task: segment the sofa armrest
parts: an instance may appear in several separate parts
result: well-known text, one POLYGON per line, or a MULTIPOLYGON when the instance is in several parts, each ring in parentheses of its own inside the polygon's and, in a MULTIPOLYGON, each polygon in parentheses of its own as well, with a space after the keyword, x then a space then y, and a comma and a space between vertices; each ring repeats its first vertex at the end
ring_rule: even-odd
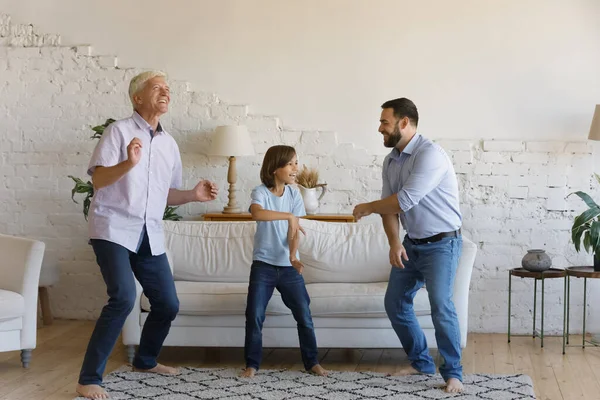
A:
POLYGON ((136 294, 134 307, 128 316, 123 327, 122 334, 123 345, 139 345, 141 336, 141 298, 143 291, 141 286, 137 279, 135 279, 136 294))
POLYGON ((34 349, 36 345, 37 311, 39 277, 45 249, 45 243, 36 240, 5 235, 0 235, 0 253, 3 257, 0 261, 0 288, 21 294, 24 298, 25 313, 23 317, 23 327, 21 331, 21 349, 34 349))
POLYGON ((459 322, 459 327, 461 334, 461 347, 466 348, 468 327, 468 308, 470 284, 475 257, 477 252, 477 245, 463 235, 463 243, 462 250, 455 278, 454 286, 453 299, 459 322))

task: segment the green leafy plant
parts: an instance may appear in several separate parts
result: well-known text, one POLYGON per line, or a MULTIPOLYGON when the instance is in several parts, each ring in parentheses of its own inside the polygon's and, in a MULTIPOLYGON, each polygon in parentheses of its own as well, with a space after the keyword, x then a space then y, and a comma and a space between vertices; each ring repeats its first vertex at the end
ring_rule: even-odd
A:
MULTIPOLYGON (((68 177, 73 180, 75 184, 71 192, 73 202, 78 203, 75 199, 75 194, 81 194, 85 195, 83 202, 83 211, 84 217, 87 221, 89 209, 94 193, 93 185, 91 181, 84 182, 82 179, 69 175, 68 177)), ((94 133, 91 137, 93 139, 100 139, 106 127, 116 121, 109 117, 103 124, 95 126, 91 128, 94 133)), ((168 206, 164 209, 163 220, 179 221, 183 218, 176 213, 177 207, 168 206)))
POLYGON ((163 216, 163 220, 166 220, 177 221, 181 220, 181 216, 179 215, 175 212, 177 208, 178 207, 167 206, 165 209, 163 216))
MULTIPOLYGON (((575 194, 585 202, 588 208, 575 218, 571 232, 574 245, 577 252, 581 250, 582 242, 585 251, 594 255, 594 262, 597 263, 600 258, 600 207, 586 192, 578 191, 568 195, 575 194)), ((600 175, 593 174, 600 185, 600 175)))
POLYGON ((76 204, 75 195, 78 194, 85 194, 83 202, 83 215, 87 221, 89 208, 94 193, 93 184, 89 181, 85 182, 79 178, 69 175, 68 177, 72 179, 76 183, 72 191, 72 199, 76 204))
POLYGON ((94 131, 94 134, 90 137, 93 139, 100 139, 106 127, 112 123, 116 121, 115 120, 111 118, 110 118, 106 120, 104 124, 93 127, 92 126, 92 130, 94 131))

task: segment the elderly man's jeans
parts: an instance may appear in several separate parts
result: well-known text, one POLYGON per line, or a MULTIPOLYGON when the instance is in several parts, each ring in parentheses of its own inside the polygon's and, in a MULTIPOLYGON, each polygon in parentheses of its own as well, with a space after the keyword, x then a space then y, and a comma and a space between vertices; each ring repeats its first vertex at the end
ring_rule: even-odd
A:
POLYGON ((413 300, 416 293, 425 283, 430 302, 432 317, 439 352, 445 361, 438 369, 446 382, 450 378, 456 378, 462 381, 462 372, 459 323, 452 298, 455 276, 462 247, 462 237, 455 238, 447 237, 437 242, 415 245, 406 237, 403 243, 410 261, 403 261, 405 268, 392 267, 388 286, 385 297, 385 309, 414 369, 424 373, 433 375, 436 371, 434 362, 429 353, 425 336, 416 318, 413 307, 413 300))
POLYGON ((309 370, 318 364, 318 351, 312 318, 309 307, 310 301, 303 277, 292 267, 279 267, 255 260, 252 264, 248 292, 246 314, 245 352, 246 366, 258 370, 262 359, 262 330, 267 305, 275 288, 280 292, 283 302, 291 311, 297 323, 297 327, 301 354, 305 369, 309 370))
POLYGON ((108 302, 104 307, 93 331, 84 359, 78 382, 83 385, 100 384, 107 360, 116 342, 127 317, 133 308, 136 298, 134 275, 140 283, 151 304, 151 309, 143 328, 139 348, 133 363, 134 367, 142 369, 151 369, 157 365, 156 361, 163 343, 179 310, 179 302, 177 297, 172 274, 165 254, 152 257, 148 236, 144 233, 139 250, 136 254, 117 244, 108 241, 93 239, 91 242, 107 288, 108 302))

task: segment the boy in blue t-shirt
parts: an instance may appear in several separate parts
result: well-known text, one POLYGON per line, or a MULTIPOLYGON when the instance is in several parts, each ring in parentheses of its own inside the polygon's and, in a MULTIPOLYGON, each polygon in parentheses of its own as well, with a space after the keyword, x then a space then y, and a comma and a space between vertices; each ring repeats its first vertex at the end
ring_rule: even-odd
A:
POLYGON ((299 217, 306 215, 302 199, 298 190, 287 185, 294 183, 298 168, 297 156, 294 147, 279 145, 270 147, 266 152, 260 174, 262 184, 252 191, 250 211, 257 225, 254 241, 253 260, 249 281, 246 314, 245 351, 246 367, 241 377, 253 377, 259 368, 262 357, 262 331, 266 308, 275 288, 280 292, 284 303, 292 312, 297 324, 300 347, 303 363, 306 370, 325 377, 328 372, 319 363, 315 332, 309 307, 310 299, 302 276, 303 266, 298 257, 298 249, 300 232, 304 232, 299 223, 299 217))

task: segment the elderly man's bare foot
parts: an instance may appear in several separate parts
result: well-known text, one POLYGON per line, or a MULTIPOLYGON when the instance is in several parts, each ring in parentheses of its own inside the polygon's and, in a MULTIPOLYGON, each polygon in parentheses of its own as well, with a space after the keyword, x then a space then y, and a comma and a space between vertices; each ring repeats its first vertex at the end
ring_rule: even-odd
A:
POLYGON ((109 395, 107 393, 101 386, 93 384, 91 385, 85 385, 77 384, 76 388, 76 392, 82 397, 90 399, 108 399, 109 395))
POLYGON ((403 376, 414 375, 418 375, 423 374, 410 365, 408 365, 402 367, 395 372, 388 375, 391 376, 403 376))
POLYGON ((461 381, 455 378, 451 378, 446 381, 446 385, 444 389, 445 392, 450 393, 459 393, 463 391, 464 387, 461 381))
POLYGON ((317 364, 310 369, 310 372, 316 375, 321 376, 327 376, 329 373, 330 372, 326 370, 319 364, 317 364))
POLYGON ((134 366, 133 370, 137 372, 154 373, 161 374, 174 375, 178 375, 180 372, 178 368, 166 366, 158 363, 154 368, 148 369, 143 369, 135 368, 134 366))
POLYGON ((256 371, 254 368, 248 367, 244 369, 240 375, 240 377, 245 378, 253 378, 255 375, 256 371))

